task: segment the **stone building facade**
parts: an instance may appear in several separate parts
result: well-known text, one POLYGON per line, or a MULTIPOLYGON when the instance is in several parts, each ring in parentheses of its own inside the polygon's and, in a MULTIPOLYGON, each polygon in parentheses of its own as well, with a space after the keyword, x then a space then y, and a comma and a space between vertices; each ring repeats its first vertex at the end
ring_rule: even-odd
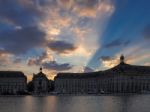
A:
POLYGON ((68 73, 62 74, 64 73, 59 73, 55 78, 55 92, 60 93, 70 93, 68 94, 76 93, 78 94, 79 93, 83 94, 88 93, 97 93, 97 88, 96 90, 97 86, 98 86, 96 81, 95 81, 97 78, 96 74, 95 76, 91 76, 93 75, 89 73, 90 74, 74 73, 68 73))
POLYGON ((26 92, 27 92, 27 78, 22 72, 18 71, 0 71, 0 92, 1 96, 3 94, 22 94, 26 92))
POLYGON ((36 74, 33 74, 33 80, 32 78, 33 88, 33 92, 36 94, 45 94, 51 92, 53 88, 53 81, 48 79, 46 75, 46 73, 45 75, 42 71, 42 68, 40 68, 40 72, 36 74))
POLYGON ((42 72, 42 68, 40 68, 40 72, 36 74, 33 74, 33 80, 32 78, 33 85, 33 89, 34 93, 47 93, 48 91, 48 79, 44 73, 42 72))
POLYGON ((104 71, 100 71, 91 73, 59 73, 55 78, 55 92, 59 94, 59 93, 68 94, 92 94, 113 93, 141 93, 150 92, 150 66, 144 66, 130 65, 125 63, 124 60, 124 56, 121 56, 120 59, 120 64, 110 69, 104 71))

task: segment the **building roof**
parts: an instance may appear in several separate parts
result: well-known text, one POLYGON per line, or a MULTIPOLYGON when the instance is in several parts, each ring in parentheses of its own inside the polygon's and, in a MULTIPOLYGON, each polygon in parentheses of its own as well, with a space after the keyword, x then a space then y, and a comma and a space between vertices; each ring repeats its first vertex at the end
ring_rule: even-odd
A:
POLYGON ((4 77, 9 78, 15 78, 13 77, 18 78, 26 78, 26 77, 23 72, 19 71, 0 71, 0 78, 6 78, 4 77))
POLYGON ((34 74, 34 78, 38 78, 42 77, 45 78, 47 76, 42 72, 38 72, 40 73, 34 74))
POLYGON ((104 74, 121 74, 128 75, 126 74, 135 75, 150 75, 150 66, 140 66, 127 64, 123 62, 124 63, 121 63, 114 67, 110 69, 104 71, 104 74))
POLYGON ((54 78, 94 78, 100 76, 97 74, 100 74, 100 71, 98 72, 84 73, 58 73, 56 77, 54 78))
POLYGON ((38 73, 33 75, 33 79, 39 78, 43 78, 47 79, 46 74, 45 75, 42 71, 42 68, 40 68, 40 72, 38 73))
POLYGON ((134 76, 146 76, 144 75, 148 76, 146 75, 150 76, 150 66, 141 66, 126 64, 124 61, 124 57, 123 54, 120 58, 120 64, 119 64, 116 66, 110 69, 103 71, 94 72, 90 73, 58 73, 56 77, 57 78, 87 78, 102 77, 116 76, 120 75, 121 77, 122 75, 127 76, 127 75, 134 76))

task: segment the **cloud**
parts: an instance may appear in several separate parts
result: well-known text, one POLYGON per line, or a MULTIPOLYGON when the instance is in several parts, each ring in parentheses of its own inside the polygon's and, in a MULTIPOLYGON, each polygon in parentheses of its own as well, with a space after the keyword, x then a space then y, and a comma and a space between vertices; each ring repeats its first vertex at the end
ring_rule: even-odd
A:
POLYGON ((143 65, 147 66, 150 66, 150 62, 147 62, 143 65))
POLYGON ((149 38, 150 40, 150 25, 149 25, 146 27, 145 28, 143 32, 144 38, 148 40, 149 38))
POLYGON ((102 0, 104 1, 96 0, 76 0, 76 4, 77 4, 73 9, 73 11, 77 13, 80 17, 89 17, 94 18, 101 15, 108 13, 112 13, 114 9, 113 6, 112 2, 109 0, 102 0))
POLYGON ((116 39, 104 45, 105 48, 112 48, 120 46, 126 46, 131 43, 130 42, 129 40, 124 40, 121 38, 117 38, 119 39, 116 39))
POLYGON ((114 10, 114 8, 112 0, 102 0, 104 1, 98 0, 56 0, 56 3, 52 6, 47 5, 43 7, 39 5, 40 9, 45 13, 44 19, 43 20, 39 22, 39 26, 46 31, 46 38, 51 41, 51 39, 62 41, 69 43, 74 44, 77 48, 71 51, 72 50, 66 50, 61 49, 61 47, 58 48, 56 47, 51 49, 51 52, 53 52, 60 56, 64 56, 64 54, 70 56, 74 56, 73 59, 75 58, 79 59, 82 56, 86 57, 86 61, 87 61, 91 58, 91 54, 95 52, 99 46, 98 40, 100 37, 100 31, 102 31, 104 26, 105 21, 110 17, 114 10), (96 29, 98 25, 99 28, 98 27, 98 32, 96 29), (84 53, 83 53, 79 51, 84 51, 84 53))
POLYGON ((73 66, 68 63, 61 64, 56 62, 57 61, 52 61, 44 63, 43 62, 42 66, 47 69, 51 70, 62 71, 68 70, 72 68, 72 67, 73 66))
POLYGON ((20 29, 7 32, 3 32, 3 33, 0 37, 0 47, 4 49, 6 51, 13 54, 23 54, 28 53, 26 52, 34 48, 43 46, 46 42, 45 37, 45 33, 38 28, 36 27, 28 27, 20 29))
POLYGON ((86 6, 89 7, 93 7, 98 4, 99 0, 91 0, 93 1, 89 0, 75 0, 78 5, 86 6))
POLYGON ((102 62, 103 67, 107 68, 111 68, 115 66, 119 63, 119 57, 115 56, 116 57, 105 56, 101 56, 100 58, 101 64, 102 62))
POLYGON ((55 61, 54 60, 52 55, 48 53, 48 51, 44 52, 43 51, 42 55, 36 58, 29 58, 27 62, 27 65, 30 66, 42 66, 48 70, 59 71, 63 71, 71 69, 73 66, 68 63, 65 63, 61 64, 55 61))
POLYGON ((27 62, 27 65, 31 66, 36 65, 40 65, 40 61, 37 60, 39 59, 31 58, 33 59, 29 59, 27 62))
POLYGON ((47 51, 45 52, 43 52, 39 57, 33 58, 28 59, 27 64, 27 65, 31 66, 35 65, 39 66, 43 64, 42 63, 49 61, 52 61, 53 59, 53 57, 50 53, 49 55, 47 51))
POLYGON ((113 59, 109 56, 102 56, 99 58, 103 61, 109 61, 113 59))
POLYGON ((68 54, 68 53, 76 50, 77 48, 74 44, 63 41, 51 41, 50 43, 49 41, 48 47, 53 51, 59 54, 68 54))
POLYGON ((12 62, 14 63, 18 63, 22 62, 22 59, 21 58, 17 58, 12 62))
POLYGON ((0 56, 2 56, 8 54, 8 52, 4 51, 6 50, 0 49, 0 56))
MULTIPOLYGON (((114 9, 113 3, 109 0, 11 0, 13 1, 7 0, 0 0, 0 48, 3 48, 6 53, 7 51, 9 55, 15 55, 11 61, 15 61, 10 65, 14 65, 21 60, 15 58, 19 55, 23 61, 27 62, 29 66, 25 65, 31 72, 35 71, 29 67, 31 66, 36 67, 40 65, 43 65, 51 70, 71 70, 73 64, 79 64, 83 67, 87 61, 91 58, 91 56, 96 50, 99 46, 98 39, 100 36, 98 31, 96 31, 96 27, 97 23, 104 23, 103 19, 102 14, 107 18, 111 15, 114 9), (43 53, 41 54, 41 47, 43 52, 45 49, 46 54, 43 53), (56 60, 60 62, 54 61, 54 56, 56 60), (63 63, 67 61, 68 63, 63 63), (102 17, 101 19, 98 18, 102 17), (40 48, 39 50, 36 49, 40 48), (72 65, 69 64, 70 62, 72 65)), ((99 24, 100 27, 103 27, 103 25, 99 24)))
POLYGON ((11 59, 12 55, 5 51, 6 50, 0 49, 0 67, 5 66, 11 62, 10 57, 11 59))
POLYGON ((143 64, 144 60, 148 60, 146 61, 149 62, 150 53, 149 52, 149 41, 141 41, 137 42, 135 45, 131 45, 121 50, 117 53, 116 52, 116 56, 120 55, 121 54, 125 54, 126 58, 126 62, 130 64, 140 64, 140 65, 144 64, 144 62, 143 64))
POLYGON ((31 6, 31 2, 29 5, 28 3, 28 6, 26 4, 29 2, 22 2, 25 0, 12 0, 14 1, 7 0, 3 1, 5 0, 1 0, 0 3, 0 15, 2 19, 9 21, 15 25, 26 26, 28 26, 35 25, 37 21, 40 17, 42 17, 41 15, 42 13, 38 10, 36 8, 30 7, 29 6, 31 6), (23 3, 25 4, 20 4, 23 3), (38 19, 37 18, 38 16, 38 19))

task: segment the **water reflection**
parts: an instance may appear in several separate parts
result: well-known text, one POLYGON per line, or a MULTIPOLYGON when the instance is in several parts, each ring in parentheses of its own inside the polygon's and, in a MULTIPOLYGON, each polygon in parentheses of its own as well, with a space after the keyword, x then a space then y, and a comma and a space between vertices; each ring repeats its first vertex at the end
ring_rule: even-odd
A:
POLYGON ((150 101, 150 95, 135 95, 133 96, 51 96, 37 97, 33 96, 15 97, 0 97, 0 112, 149 112, 150 110, 150 105, 149 107, 150 101))

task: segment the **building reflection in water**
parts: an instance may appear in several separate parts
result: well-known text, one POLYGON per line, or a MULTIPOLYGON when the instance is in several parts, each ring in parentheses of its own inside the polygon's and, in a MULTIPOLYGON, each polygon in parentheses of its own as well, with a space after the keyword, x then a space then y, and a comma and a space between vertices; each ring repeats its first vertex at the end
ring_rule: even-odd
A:
POLYGON ((149 103, 150 105, 150 95, 137 95, 133 96, 50 96, 38 97, 34 96, 16 97, 0 97, 0 112, 149 112, 150 108, 149 103))

